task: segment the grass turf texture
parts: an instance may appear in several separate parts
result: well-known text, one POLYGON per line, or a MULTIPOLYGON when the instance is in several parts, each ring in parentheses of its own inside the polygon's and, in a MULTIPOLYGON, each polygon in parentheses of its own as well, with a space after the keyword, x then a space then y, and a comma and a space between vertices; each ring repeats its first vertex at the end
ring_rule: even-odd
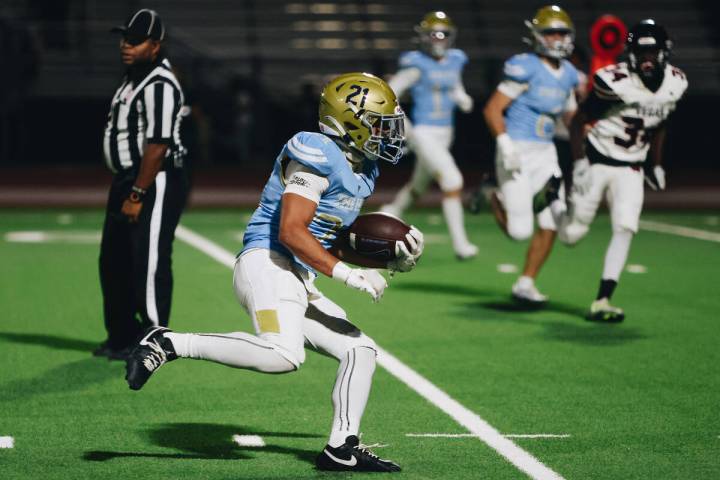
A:
MULTIPOLYGON (((647 274, 624 274, 614 300, 627 311, 623 325, 593 325, 582 318, 596 291, 609 234, 608 218, 600 216, 587 239, 571 250, 558 244, 538 283, 552 300, 542 311, 518 311, 509 301, 509 289, 516 276, 497 272, 498 263, 523 264, 525 245, 506 241, 487 215, 468 217, 469 236, 482 248, 478 258, 470 262, 455 262, 438 211, 419 209, 406 218, 426 232, 429 244, 416 272, 394 277, 380 305, 370 305, 369 297, 322 278, 319 288, 344 307, 352 319, 382 346, 502 432, 571 434, 571 438, 512 440, 567 479, 708 479, 720 477, 720 418, 717 414, 720 392, 717 313, 720 308, 716 279, 720 253, 717 243, 643 231, 634 240, 629 262, 647 266, 647 274)), ((330 395, 337 363, 311 353, 302 369, 291 375, 268 376, 199 361, 181 360, 164 367, 141 392, 131 392, 124 383, 124 365, 90 357, 90 350, 104 338, 97 270, 98 242, 16 243, 4 240, 7 231, 100 231, 101 211, 1 210, 0 215, 0 366, 0 436, 14 436, 15 449, 0 449, 0 479, 167 478, 209 479, 344 478, 349 475, 316 473, 312 461, 325 442, 331 419, 330 395), (233 434, 257 434, 267 442, 265 448, 241 448, 230 441, 233 434)), ((510 479, 527 477, 482 442, 473 438, 410 438, 407 433, 466 433, 464 429, 379 367, 362 429, 364 442, 390 444, 376 452, 403 465, 399 478, 510 479)), ((171 327, 181 331, 223 332, 252 329, 249 321, 233 296, 230 270, 178 240, 174 252, 175 290, 171 327)), ((183 216, 183 224, 234 252, 248 211, 194 211, 183 216)), ((716 231, 712 214, 650 213, 643 218, 716 231)))

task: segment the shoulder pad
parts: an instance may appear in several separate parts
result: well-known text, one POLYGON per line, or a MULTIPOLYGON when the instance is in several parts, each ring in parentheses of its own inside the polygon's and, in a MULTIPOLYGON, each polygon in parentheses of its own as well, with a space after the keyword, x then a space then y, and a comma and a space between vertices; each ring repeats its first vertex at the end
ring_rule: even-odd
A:
POLYGON ((504 65, 504 73, 505 77, 511 80, 522 83, 527 82, 536 70, 537 62, 537 57, 526 53, 513 56, 506 61, 504 65))
POLYGON ((463 65, 468 62, 468 58, 466 53, 462 50, 453 48, 453 49, 448 50, 448 55, 453 58, 455 58, 463 65))
POLYGON ((422 54, 418 51, 409 51, 401 54, 399 58, 399 67, 402 68, 413 68, 411 67, 419 68, 419 63, 422 58, 422 54))
POLYGON ((669 77, 673 82, 673 87, 682 90, 678 93, 678 97, 682 96, 689 85, 687 77, 683 71, 679 68, 673 65, 667 64, 665 74, 671 76, 669 77))
POLYGON ((313 132, 299 132, 290 139, 286 145, 286 150, 289 157, 305 166, 315 170, 324 175, 328 175, 334 170, 334 163, 338 155, 343 156, 339 149, 331 139, 321 133, 313 132))

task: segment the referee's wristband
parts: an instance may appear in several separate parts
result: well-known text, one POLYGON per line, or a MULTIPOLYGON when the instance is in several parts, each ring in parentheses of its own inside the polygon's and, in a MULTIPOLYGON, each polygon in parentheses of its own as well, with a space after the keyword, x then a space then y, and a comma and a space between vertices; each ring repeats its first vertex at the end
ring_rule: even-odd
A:
POLYGON ((146 190, 134 185, 133 185, 131 189, 131 192, 129 196, 129 200, 134 203, 138 203, 142 202, 147 192, 146 190))

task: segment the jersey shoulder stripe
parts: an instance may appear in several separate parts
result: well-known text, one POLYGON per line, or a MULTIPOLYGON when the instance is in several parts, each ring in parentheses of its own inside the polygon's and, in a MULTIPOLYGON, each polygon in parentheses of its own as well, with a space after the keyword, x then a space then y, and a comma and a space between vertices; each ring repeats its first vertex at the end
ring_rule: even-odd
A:
POLYGON ((603 78, 596 73, 594 80, 592 89, 594 94, 601 99, 606 100, 613 101, 620 100, 619 96, 606 82, 603 78))
POLYGON ((667 64, 665 72, 666 77, 672 82, 671 86, 680 91, 679 92, 678 97, 682 97, 687 89, 689 84, 686 74, 679 68, 671 64, 667 64))
POLYGON ((525 53, 512 56, 505 62, 503 72, 506 78, 521 83, 526 83, 532 76, 535 72, 538 64, 539 59, 534 55, 525 53))

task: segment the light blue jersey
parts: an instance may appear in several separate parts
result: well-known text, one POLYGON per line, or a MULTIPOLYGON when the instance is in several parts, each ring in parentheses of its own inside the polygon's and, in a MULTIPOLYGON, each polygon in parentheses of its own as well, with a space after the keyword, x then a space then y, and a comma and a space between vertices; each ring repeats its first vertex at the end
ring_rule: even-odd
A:
POLYGON ((416 125, 453 126, 453 115, 456 105, 451 96, 451 92, 461 81, 462 71, 468 59, 465 53, 458 49, 449 49, 443 59, 437 60, 420 51, 411 51, 403 53, 399 58, 399 69, 414 68, 420 69, 421 77, 411 88, 411 93, 413 100, 413 106, 411 120, 416 125))
POLYGON ((568 101, 579 81, 579 75, 574 66, 566 60, 561 60, 561 67, 554 71, 533 52, 512 56, 505 64, 504 69, 505 81, 497 88, 504 93, 503 84, 511 83, 524 89, 505 111, 505 124, 508 135, 514 140, 544 142, 552 142, 555 130, 555 118, 563 112, 568 101))
POLYGON ((310 271, 314 271, 293 255, 278 239, 282 195, 285 188, 285 184, 283 172, 289 161, 293 160, 327 178, 330 184, 322 194, 314 217, 309 226, 309 231, 328 250, 337 237, 338 233, 348 228, 355 221, 366 198, 372 194, 379 171, 377 163, 366 159, 361 173, 355 173, 342 151, 332 139, 320 133, 310 132, 299 132, 287 142, 278 156, 272 173, 262 192, 260 203, 250 220, 243 238, 243 251, 253 248, 265 248, 277 251, 294 258, 295 262, 310 271))

